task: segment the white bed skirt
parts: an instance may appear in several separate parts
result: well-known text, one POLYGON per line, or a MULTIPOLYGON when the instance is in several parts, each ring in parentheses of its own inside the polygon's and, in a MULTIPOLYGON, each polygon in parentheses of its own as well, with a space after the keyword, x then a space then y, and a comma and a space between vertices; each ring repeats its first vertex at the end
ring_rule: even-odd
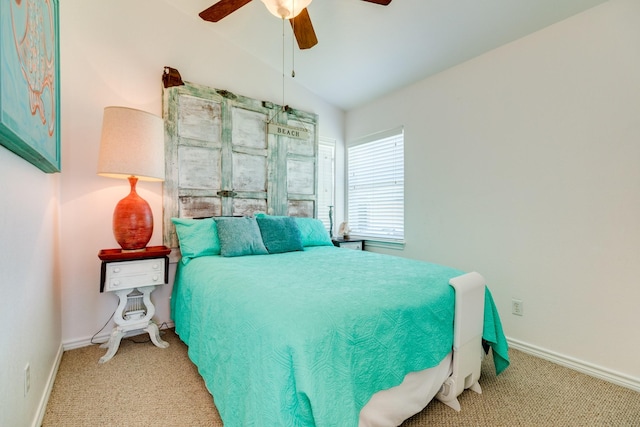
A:
POLYGON ((359 419, 359 427, 388 427, 397 426, 407 419, 423 410, 436 395, 444 382, 452 374, 452 351, 441 362, 438 366, 421 371, 407 374, 401 384, 395 387, 375 393, 361 411, 359 419))

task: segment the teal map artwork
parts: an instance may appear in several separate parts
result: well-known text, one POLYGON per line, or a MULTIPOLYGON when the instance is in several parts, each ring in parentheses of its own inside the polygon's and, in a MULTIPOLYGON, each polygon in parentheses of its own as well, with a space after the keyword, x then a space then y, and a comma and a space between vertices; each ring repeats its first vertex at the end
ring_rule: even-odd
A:
POLYGON ((0 35, 2 59, 0 66, 0 91, 2 111, 2 124, 43 157, 54 165, 59 164, 59 124, 58 113, 59 101, 58 75, 57 4, 52 0, 2 0, 0 8, 0 35))

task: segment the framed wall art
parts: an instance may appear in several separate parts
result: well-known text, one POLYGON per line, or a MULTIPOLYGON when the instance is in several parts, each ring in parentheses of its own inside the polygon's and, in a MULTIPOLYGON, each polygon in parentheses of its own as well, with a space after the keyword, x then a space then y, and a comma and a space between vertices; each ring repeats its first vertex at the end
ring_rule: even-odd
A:
POLYGON ((60 172, 60 99, 59 70, 59 0, 1 0, 0 5, 0 144, 27 160, 43 171, 49 173, 60 172))

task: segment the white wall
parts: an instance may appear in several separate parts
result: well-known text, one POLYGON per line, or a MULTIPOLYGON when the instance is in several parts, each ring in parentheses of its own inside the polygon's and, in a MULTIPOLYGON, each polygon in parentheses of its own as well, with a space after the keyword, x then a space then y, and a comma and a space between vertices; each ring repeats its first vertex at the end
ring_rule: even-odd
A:
MULTIPOLYGON (((282 99, 282 70, 274 70, 235 48, 212 31, 211 24, 203 21, 196 14, 187 15, 162 0, 116 0, 105 2, 66 0, 61 3, 61 67, 63 98, 62 108, 64 144, 61 201, 61 267, 63 294, 62 337, 65 348, 83 345, 103 326, 117 305, 116 295, 99 293, 100 262, 97 256, 100 249, 117 247, 111 231, 111 216, 116 203, 128 193, 128 184, 124 181, 95 176, 103 109, 109 105, 121 105, 146 110, 161 116, 162 91, 161 78, 164 65, 178 68, 184 80, 227 90, 254 98, 278 102, 282 99)), ((320 135, 337 140, 342 147, 345 114, 292 82, 287 82, 287 104, 299 109, 317 113, 320 117, 320 135)), ((139 182, 138 193, 151 204, 155 220, 154 233, 150 245, 161 244, 162 184, 139 182)), ((169 298, 172 286, 165 286, 151 295, 158 309, 156 318, 160 321, 169 321, 169 298)), ((101 335, 109 332, 114 325, 111 321, 101 335)))
POLYGON ((346 140, 401 124, 405 126, 406 174, 406 256, 433 261, 483 273, 493 291, 507 335, 533 349, 575 360, 640 383, 638 302, 640 298, 640 53, 640 3, 636 0, 613 0, 346 114, 346 140), (511 298, 524 301, 524 317, 511 314, 511 298))
POLYGON ((38 412, 53 378, 53 369, 61 351, 60 308, 60 294, 57 261, 59 175, 44 173, 26 161, 0 146, 0 187, 2 196, 0 201, 0 293, 2 300, 0 314, 0 324, 4 325, 0 340, 0 426, 18 426, 35 425, 38 412), (24 368, 28 363, 31 371, 31 387, 28 395, 24 395, 24 368))

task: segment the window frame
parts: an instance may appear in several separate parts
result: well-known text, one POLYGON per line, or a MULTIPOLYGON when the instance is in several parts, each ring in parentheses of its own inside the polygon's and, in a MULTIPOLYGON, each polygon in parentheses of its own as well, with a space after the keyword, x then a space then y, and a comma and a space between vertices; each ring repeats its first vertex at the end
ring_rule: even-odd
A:
POLYGON ((405 240, 405 209, 406 205, 404 177, 405 173, 404 138, 405 140, 404 126, 400 126, 391 129, 367 135, 353 140, 345 144, 345 169, 346 173, 345 180, 345 203, 346 219, 348 222, 349 216, 351 187, 350 184, 351 173, 350 168, 351 164, 350 149, 360 145, 377 142, 381 140, 400 136, 402 140, 402 219, 402 237, 394 237, 388 238, 360 233, 354 231, 350 232, 352 237, 366 240, 367 247, 379 247, 396 249, 400 249, 404 248, 405 240))

